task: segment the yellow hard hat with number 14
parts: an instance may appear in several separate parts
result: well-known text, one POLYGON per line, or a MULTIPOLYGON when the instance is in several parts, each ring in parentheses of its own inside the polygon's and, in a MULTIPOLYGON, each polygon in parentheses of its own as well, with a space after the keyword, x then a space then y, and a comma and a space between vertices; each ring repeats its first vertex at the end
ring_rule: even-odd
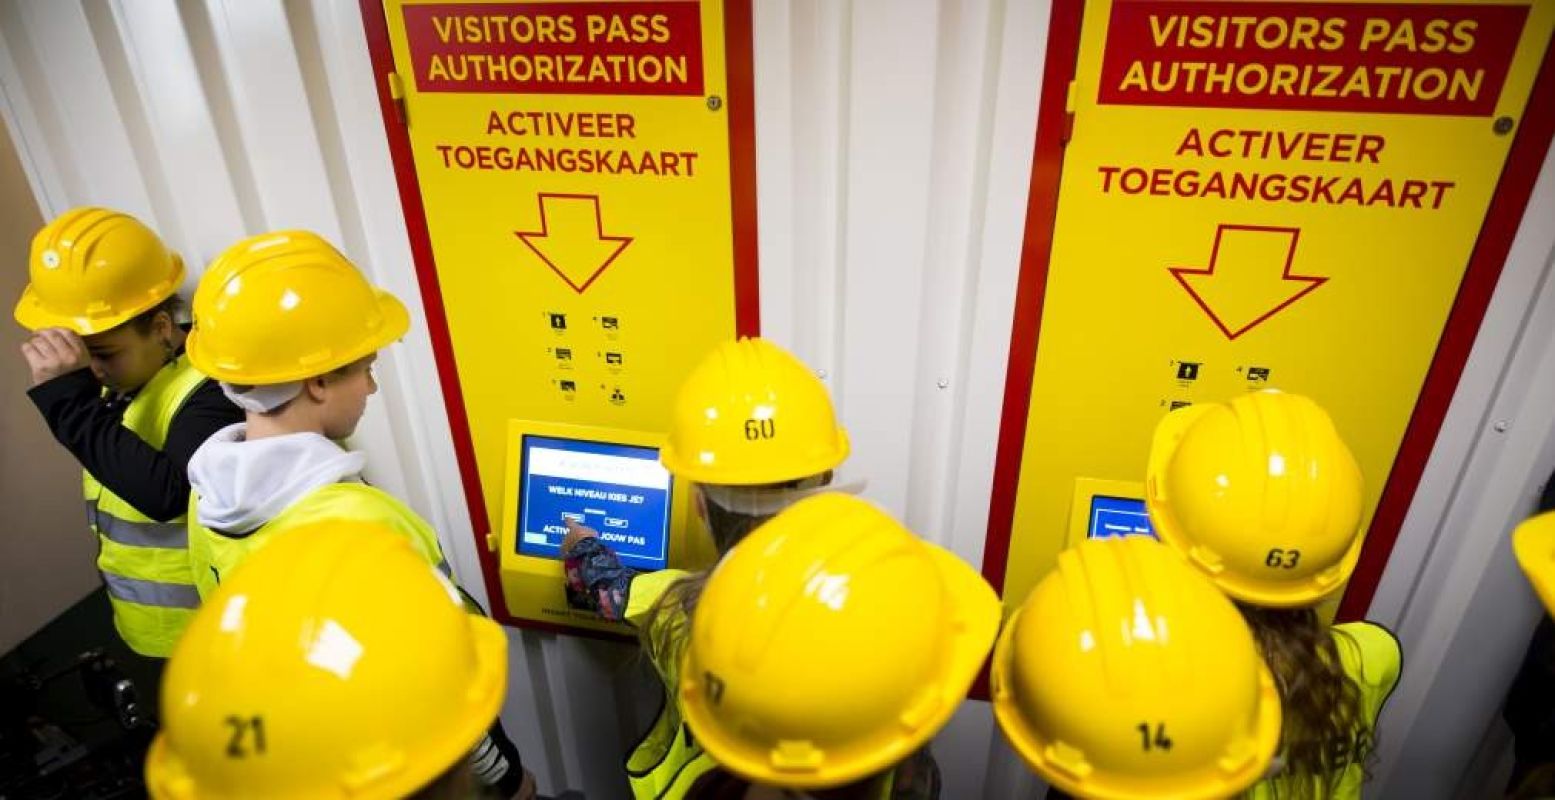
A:
POLYGON ((1158 798, 1229 798, 1262 778, 1281 737, 1280 694, 1239 611, 1214 585, 1187 565, 1177 553, 1145 536, 1090 540, 1059 554, 1057 567, 1040 582, 1004 627, 990 667, 995 719, 1017 753, 1050 784, 1072 795, 1103 800, 1158 798))

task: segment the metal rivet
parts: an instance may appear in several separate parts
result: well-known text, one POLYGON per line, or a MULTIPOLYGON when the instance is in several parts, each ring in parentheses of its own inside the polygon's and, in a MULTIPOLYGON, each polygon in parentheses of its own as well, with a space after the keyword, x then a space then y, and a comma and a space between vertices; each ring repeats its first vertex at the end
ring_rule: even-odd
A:
POLYGON ((1515 123, 1512 117, 1508 116, 1503 116, 1496 119, 1493 124, 1493 131, 1499 135, 1504 135, 1512 131, 1515 123))
POLYGON ((722 107, 723 103, 722 98, 716 95, 711 95, 706 99, 707 106, 710 111, 717 111, 722 107))
POLYGON ((1493 428, 1496 432, 1503 433, 1509 429, 1510 425, 1509 421, 1505 420, 1498 420, 1493 424, 1493 428))
POLYGON ((944 378, 939 378, 936 385, 940 389, 947 389, 949 385, 949 380, 944 378))
POLYGON ((827 370, 823 369, 817 369, 816 372, 817 377, 822 380, 826 380, 828 378, 828 374, 827 370))

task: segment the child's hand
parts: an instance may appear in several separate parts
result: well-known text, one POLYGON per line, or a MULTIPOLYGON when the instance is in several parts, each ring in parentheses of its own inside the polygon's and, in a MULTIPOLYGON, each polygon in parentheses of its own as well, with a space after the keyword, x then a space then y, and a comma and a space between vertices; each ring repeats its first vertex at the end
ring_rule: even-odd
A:
POLYGON ((31 372, 32 386, 38 386, 55 378, 91 366, 91 357, 84 342, 78 334, 65 328, 46 328, 38 331, 20 346, 31 372))
POLYGON ((576 545, 585 539, 598 537, 597 531, 581 524, 569 517, 565 519, 568 532, 564 538, 561 548, 562 556, 567 556, 576 545))

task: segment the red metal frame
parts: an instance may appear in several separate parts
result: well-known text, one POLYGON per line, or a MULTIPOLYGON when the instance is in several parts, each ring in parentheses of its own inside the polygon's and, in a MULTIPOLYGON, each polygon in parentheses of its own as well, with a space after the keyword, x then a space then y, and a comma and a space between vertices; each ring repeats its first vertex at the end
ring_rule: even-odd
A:
MULTIPOLYGON (((515 618, 507 608, 501 588, 497 554, 490 552, 484 538, 493 528, 486 510, 445 309, 438 282, 428 228, 408 134, 385 77, 395 69, 383 0, 359 0, 378 98, 405 220, 465 497, 493 618, 508 625, 600 638, 622 638, 616 635, 515 618)), ((724 0, 725 49, 729 97, 725 98, 729 120, 736 332, 740 335, 759 335, 759 282, 758 278, 751 0, 724 0)))
MULTIPOLYGON (((1555 48, 1548 48, 1453 306, 1375 514, 1358 565, 1339 606, 1339 620, 1361 619, 1368 610, 1464 367, 1555 130, 1555 48)), ((1083 0, 1056 0, 1052 12, 1012 333, 982 575, 1002 594, 1030 402, 1030 395, 1053 239, 1065 135, 1070 121, 1065 111, 1067 88, 1076 71, 1083 0)), ((986 697, 986 686, 981 680, 973 696, 986 697)))
POLYGON ((1487 309, 1555 131, 1555 46, 1547 44, 1542 64, 1469 262, 1469 267, 1460 288, 1371 525, 1357 566, 1338 610, 1338 619, 1345 622, 1365 617, 1395 543, 1487 309))
POLYGON ((1068 86, 1076 73, 1084 0, 1055 0, 1051 11, 1043 83, 1039 93, 1037 126, 1004 395, 1003 411, 998 440, 982 572, 990 584, 1002 594, 1022 456, 1029 413, 1030 396, 1053 240, 1065 142, 1069 133, 1069 116, 1066 109, 1068 86))

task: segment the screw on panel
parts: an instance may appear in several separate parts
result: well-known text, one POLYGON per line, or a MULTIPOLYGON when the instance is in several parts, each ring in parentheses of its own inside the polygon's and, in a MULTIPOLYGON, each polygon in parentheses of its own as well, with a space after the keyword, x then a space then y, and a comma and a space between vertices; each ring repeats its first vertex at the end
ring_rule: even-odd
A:
POLYGON ((945 378, 938 379, 936 384, 938 388, 942 390, 948 388, 949 384, 949 380, 945 378))
POLYGON ((1509 421, 1505 420, 1498 420, 1493 425, 1494 430, 1499 433, 1505 433, 1510 427, 1509 421))
POLYGON ((1499 135, 1505 135, 1512 131, 1515 124, 1513 118, 1509 116, 1503 116, 1496 119, 1493 124, 1493 131, 1499 135))
POLYGON ((822 380, 826 380, 828 377, 828 371, 824 369, 817 369, 816 372, 817 377, 822 380))
POLYGON ((723 103, 722 98, 716 95, 712 95, 707 97, 706 103, 709 110, 712 111, 717 111, 722 107, 723 103))

